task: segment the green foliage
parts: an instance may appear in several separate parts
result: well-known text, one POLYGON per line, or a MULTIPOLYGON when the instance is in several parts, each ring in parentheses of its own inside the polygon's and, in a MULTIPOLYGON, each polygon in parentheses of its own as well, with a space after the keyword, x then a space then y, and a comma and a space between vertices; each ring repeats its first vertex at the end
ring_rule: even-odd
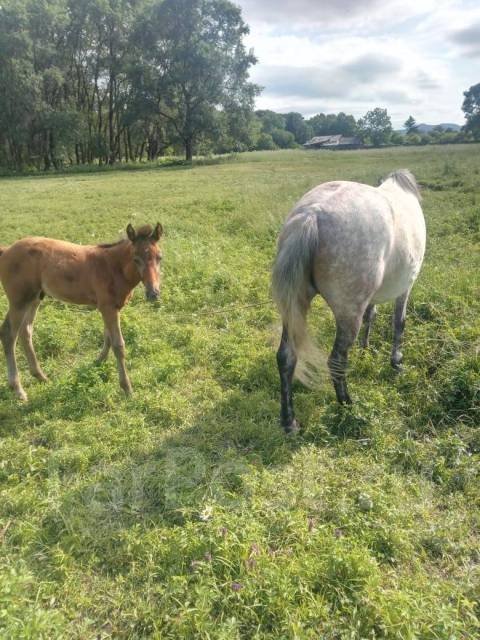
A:
MULTIPOLYGON (((272 135, 267 133, 261 133, 257 139, 256 145, 256 149, 261 150, 273 150, 277 148, 272 135)), ((281 130, 273 130, 277 132, 277 137, 281 130)))
MULTIPOLYGON (((2 179, 2 247, 25 235, 47 235, 84 243, 114 241, 129 223, 161 221, 165 228, 162 295, 159 304, 147 304, 140 286, 121 316, 134 394, 128 401, 119 389, 113 358, 99 367, 93 363, 102 345, 102 322, 97 312, 45 299, 38 313, 34 337, 37 353, 51 381, 43 385, 31 379, 19 347, 19 364, 30 402, 19 406, 7 388, 4 357, 0 354, 0 638, 38 638, 301 639, 470 640, 479 636, 480 376, 478 355, 480 306, 478 293, 480 168, 478 144, 345 151, 337 154, 314 154, 296 150, 251 153, 189 164, 146 165, 143 170, 108 170, 2 179), (303 428, 299 436, 285 437, 278 424, 279 390, 275 351, 279 337, 277 312, 269 302, 270 270, 279 229, 293 203, 314 184, 339 178, 375 184, 390 170, 407 166, 421 183, 429 239, 424 267, 414 288, 407 315, 403 373, 398 377, 390 369, 391 305, 380 305, 368 352, 353 348, 349 374, 354 406, 338 407, 328 378, 313 392, 295 384, 296 411, 303 428)), ((312 332, 325 354, 334 342, 334 321, 326 305, 316 299, 310 317, 312 332)), ((6 312, 6 297, 0 294, 0 316, 6 312)))
POLYGON ((315 136, 334 135, 354 136, 357 132, 357 124, 353 116, 341 112, 338 114, 326 114, 321 113, 311 117, 308 121, 309 126, 311 127, 315 136))
POLYGON ((376 108, 367 112, 364 117, 359 120, 357 124, 358 130, 363 139, 376 146, 389 143, 392 132, 392 126, 390 117, 388 114, 386 109, 376 108))
POLYGON ((113 163, 120 161, 154 160, 168 150, 176 152, 185 150, 189 160, 197 143, 219 149, 244 150, 252 147, 251 124, 253 116, 253 99, 259 89, 248 80, 249 67, 256 62, 252 53, 246 51, 243 40, 248 31, 238 7, 226 0, 162 0, 148 1, 59 0, 32 2, 28 0, 6 0, 0 8, 0 161, 5 166, 19 170, 26 168, 59 168, 66 164, 113 163))
POLYGON ((390 140, 391 144, 395 145, 399 145, 404 144, 405 140, 405 138, 402 134, 397 132, 393 132, 390 138, 390 140))
POLYGON ((285 114, 285 129, 294 136, 294 140, 299 144, 303 144, 312 137, 313 133, 312 127, 304 119, 300 113, 292 112, 285 114))
POLYGON ((285 129, 285 119, 283 114, 276 113, 270 110, 257 110, 255 113, 256 117, 260 120, 261 124, 261 129, 263 133, 266 133, 271 135, 274 130, 281 129, 285 129))
MULTIPOLYGON (((294 134, 287 130, 281 129, 274 129, 271 134, 271 137, 276 146, 280 148, 295 148, 296 142, 294 134)), ((257 147, 260 149, 266 147, 257 147)))
POLYGON ((416 133, 417 129, 417 125, 415 120, 411 114, 405 122, 404 125, 407 135, 416 133))
POLYGON ((464 100, 462 105, 462 109, 465 114, 466 121, 465 129, 473 134, 475 140, 480 140, 480 83, 477 84, 471 86, 468 90, 464 92, 464 100))

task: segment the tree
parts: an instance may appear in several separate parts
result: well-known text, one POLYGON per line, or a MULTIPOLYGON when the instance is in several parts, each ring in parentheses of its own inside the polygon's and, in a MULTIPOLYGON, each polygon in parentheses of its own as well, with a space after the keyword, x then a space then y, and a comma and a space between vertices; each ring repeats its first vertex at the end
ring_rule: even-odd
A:
POLYGON ((283 114, 276 113, 270 110, 257 110, 255 113, 256 117, 260 120, 263 133, 271 134, 273 130, 278 129, 285 129, 285 118, 283 114))
POLYGON ((389 142, 392 131, 392 126, 390 117, 388 114, 386 109, 376 108, 364 114, 366 115, 358 121, 358 129, 360 134, 364 140, 369 140, 373 145, 378 146, 389 142))
POLYGON ((272 135, 267 133, 261 133, 258 138, 256 146, 257 150, 272 150, 277 149, 277 147, 273 140, 272 135))
POLYGON ((471 86, 468 90, 464 92, 464 100, 462 106, 462 110, 464 111, 466 120, 465 131, 471 132, 475 140, 480 140, 480 83, 471 86))
POLYGON ((242 21, 240 9, 227 0, 165 0, 154 5, 142 21, 137 33, 146 71, 152 82, 137 86, 137 90, 150 92, 150 98, 156 102, 159 114, 170 124, 175 139, 183 145, 187 161, 192 159, 196 140, 215 128, 217 108, 237 107, 251 110, 258 88, 248 81, 249 68, 257 61, 251 52, 247 52, 242 39, 248 32, 248 26, 242 21))
POLYGON ((296 144, 295 137, 293 133, 284 129, 275 129, 271 132, 271 136, 275 144, 280 148, 295 148, 296 144))
POLYGON ((300 144, 303 144, 313 136, 313 129, 304 119, 300 113, 290 112, 285 115, 285 127, 288 132, 292 133, 296 142, 300 144))
POLYGON ((406 130, 407 135, 411 134, 416 133, 417 129, 417 124, 414 118, 410 115, 406 121, 404 122, 404 126, 406 130))
POLYGON ((390 142, 395 145, 400 145, 404 144, 405 140, 404 136, 401 133, 397 132, 393 132, 390 139, 390 142))
POLYGON ((318 114, 314 116, 307 121, 308 125, 312 128, 313 135, 317 136, 328 135, 335 135, 354 136, 357 132, 357 125, 353 116, 341 112, 338 114, 318 114))
POLYGON ((409 145, 417 145, 422 144, 422 139, 419 135, 415 133, 411 133, 406 136, 406 143, 409 145))

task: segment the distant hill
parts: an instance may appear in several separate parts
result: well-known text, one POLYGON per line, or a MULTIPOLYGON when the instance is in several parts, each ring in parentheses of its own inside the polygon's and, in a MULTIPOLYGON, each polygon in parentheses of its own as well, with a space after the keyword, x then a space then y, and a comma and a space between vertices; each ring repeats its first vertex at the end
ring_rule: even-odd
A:
POLYGON ((460 131, 462 127, 460 125, 452 123, 442 123, 438 125, 433 125, 422 123, 417 125, 417 132, 422 133, 428 133, 433 130, 436 126, 440 126, 445 130, 450 129, 454 131, 460 131))

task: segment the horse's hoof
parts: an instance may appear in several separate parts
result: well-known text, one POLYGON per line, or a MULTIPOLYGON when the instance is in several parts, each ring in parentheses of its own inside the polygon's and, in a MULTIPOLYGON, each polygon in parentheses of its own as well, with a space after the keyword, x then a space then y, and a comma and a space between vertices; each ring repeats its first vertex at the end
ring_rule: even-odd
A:
POLYGON ((33 375, 38 381, 42 383, 46 383, 49 382, 49 378, 42 372, 36 372, 38 373, 34 373, 33 375))
POLYGON ((393 370, 396 374, 398 374, 402 373, 403 369, 401 362, 402 362, 402 358, 398 358, 392 358, 391 361, 391 366, 393 370))
POLYGON ((288 425, 284 425, 284 429, 287 435, 288 434, 295 434, 299 432, 301 428, 299 422, 295 419, 293 419, 291 423, 288 425))
POLYGON ((17 399, 21 402, 28 402, 28 397, 24 390, 22 389, 18 390, 18 388, 15 392, 17 399))

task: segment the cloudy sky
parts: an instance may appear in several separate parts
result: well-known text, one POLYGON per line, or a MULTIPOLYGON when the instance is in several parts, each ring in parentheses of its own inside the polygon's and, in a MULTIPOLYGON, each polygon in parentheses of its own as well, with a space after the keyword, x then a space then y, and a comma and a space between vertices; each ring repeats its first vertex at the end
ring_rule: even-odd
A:
POLYGON ((360 118, 368 110, 377 106, 387 108, 395 127, 401 125, 411 113, 418 122, 432 123, 449 122, 464 124, 462 108, 463 91, 480 81, 480 0, 237 0, 251 29, 246 44, 253 49, 259 61, 252 73, 252 79, 265 88, 257 101, 257 108, 281 112, 296 111, 308 116, 321 112, 329 113, 343 111, 360 118))

